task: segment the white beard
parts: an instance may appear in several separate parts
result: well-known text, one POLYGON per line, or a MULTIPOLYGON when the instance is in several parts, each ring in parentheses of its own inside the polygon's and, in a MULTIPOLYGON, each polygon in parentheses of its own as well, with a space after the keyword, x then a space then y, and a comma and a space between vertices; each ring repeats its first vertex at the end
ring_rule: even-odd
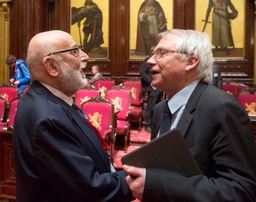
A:
POLYGON ((60 82, 62 86, 63 91, 68 95, 72 95, 78 91, 79 89, 83 88, 88 85, 87 79, 83 79, 81 73, 80 74, 81 69, 85 67, 86 65, 83 63, 81 63, 80 68, 77 70, 75 70, 71 68, 65 63, 64 63, 60 66, 62 66, 62 69, 60 77, 60 82))

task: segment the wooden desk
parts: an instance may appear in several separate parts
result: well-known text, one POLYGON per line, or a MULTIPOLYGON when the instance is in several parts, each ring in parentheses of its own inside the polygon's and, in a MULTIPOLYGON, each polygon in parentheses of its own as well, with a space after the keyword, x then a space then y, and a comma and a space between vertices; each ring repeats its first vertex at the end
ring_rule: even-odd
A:
POLYGON ((9 199, 15 199, 16 193, 16 181, 14 167, 13 163, 12 144, 12 131, 8 131, 3 129, 3 127, 0 127, 0 198, 9 199))

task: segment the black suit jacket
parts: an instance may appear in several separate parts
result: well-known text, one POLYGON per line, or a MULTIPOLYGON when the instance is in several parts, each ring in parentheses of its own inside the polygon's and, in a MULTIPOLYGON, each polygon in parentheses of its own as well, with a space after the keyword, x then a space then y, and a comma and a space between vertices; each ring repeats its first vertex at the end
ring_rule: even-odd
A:
POLYGON ((110 173, 110 163, 94 131, 84 119, 70 106, 62 100, 55 96, 40 83, 38 81, 34 81, 25 95, 21 97, 15 119, 15 123, 13 137, 13 148, 15 163, 16 179, 17 177, 16 186, 17 191, 16 202, 46 202, 68 201, 72 202, 97 201, 130 201, 133 199, 125 180, 126 175, 123 171, 110 173))
POLYGON ((143 64, 141 65, 139 73, 141 77, 141 80, 142 90, 146 92, 150 92, 154 90, 151 86, 150 83, 151 85, 152 80, 152 76, 150 72, 150 66, 146 63, 149 58, 148 56, 143 62, 143 64))
MULTIPOLYGON (((202 171, 203 175, 195 176, 188 178, 167 170, 151 169, 147 169, 146 174, 145 187, 143 201, 179 201, 186 202, 195 201, 199 202, 224 201, 256 201, 256 151, 252 126, 249 118, 245 110, 234 97, 219 89, 209 84, 199 82, 187 103, 184 111, 176 127, 180 130, 199 166, 202 171)), ((152 122, 152 137, 155 137, 160 127, 164 101, 155 106, 152 122)))

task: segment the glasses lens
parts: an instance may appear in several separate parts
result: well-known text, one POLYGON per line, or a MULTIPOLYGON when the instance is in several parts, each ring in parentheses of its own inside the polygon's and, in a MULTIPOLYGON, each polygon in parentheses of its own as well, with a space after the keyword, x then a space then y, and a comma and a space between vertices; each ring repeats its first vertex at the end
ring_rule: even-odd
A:
POLYGON ((154 54, 155 54, 155 58, 157 59, 161 58, 161 49, 157 49, 159 50, 156 50, 154 54))
POLYGON ((76 57, 80 56, 79 55, 79 48, 77 47, 71 51, 71 54, 75 56, 76 57))

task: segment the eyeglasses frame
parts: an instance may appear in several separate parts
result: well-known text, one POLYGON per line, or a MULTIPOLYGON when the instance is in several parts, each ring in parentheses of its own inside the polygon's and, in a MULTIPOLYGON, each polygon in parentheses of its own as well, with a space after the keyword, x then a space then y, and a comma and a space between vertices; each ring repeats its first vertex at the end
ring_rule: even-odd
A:
POLYGON ((60 50, 58 51, 52 52, 46 55, 49 56, 54 55, 60 53, 62 53, 70 51, 77 50, 78 51, 78 55, 76 56, 79 56, 79 46, 75 46, 75 47, 67 49, 60 50))
POLYGON ((150 57, 155 56, 156 59, 158 59, 162 58, 164 53, 162 52, 169 53, 173 54, 174 53, 186 54, 188 54, 184 52, 180 52, 176 50, 171 50, 159 49, 155 50, 157 51, 152 52, 150 57), (156 57, 155 53, 157 52, 158 50, 160 53, 160 57, 156 57))

